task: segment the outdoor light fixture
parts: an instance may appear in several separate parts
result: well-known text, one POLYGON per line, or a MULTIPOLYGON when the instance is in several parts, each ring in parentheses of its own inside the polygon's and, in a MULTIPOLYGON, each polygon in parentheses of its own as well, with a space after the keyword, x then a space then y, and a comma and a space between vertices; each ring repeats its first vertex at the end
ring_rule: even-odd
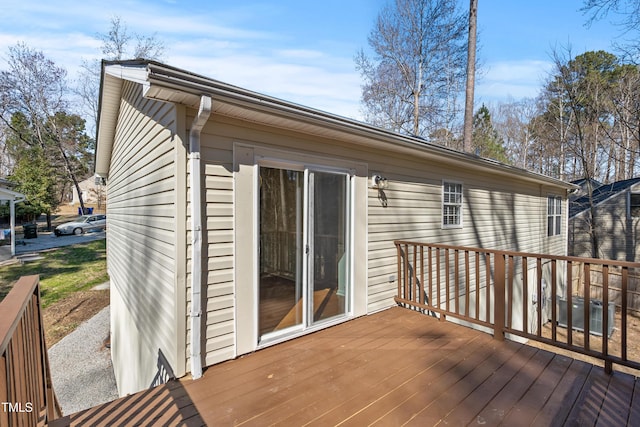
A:
POLYGON ((387 178, 380 175, 373 175, 371 179, 372 186, 373 188, 384 189, 388 188, 388 180, 387 178))
POLYGON ((388 203, 387 196, 383 190, 388 188, 388 179, 380 175, 373 174, 371 178, 371 182, 372 188, 377 188, 378 192, 378 197, 383 207, 387 207, 388 203))

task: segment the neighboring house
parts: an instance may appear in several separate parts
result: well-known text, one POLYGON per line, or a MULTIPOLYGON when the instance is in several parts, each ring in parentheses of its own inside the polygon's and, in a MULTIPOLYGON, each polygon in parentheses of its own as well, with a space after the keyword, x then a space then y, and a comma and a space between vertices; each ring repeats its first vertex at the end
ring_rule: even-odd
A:
POLYGON ((640 243, 638 239, 640 228, 640 177, 607 184, 602 184, 594 189, 591 196, 587 193, 573 200, 570 205, 569 216, 569 254, 572 255, 640 262, 640 243), (597 243, 597 249, 594 249, 594 235, 597 243), (593 225, 592 216, 596 217, 593 225))
POLYGON ((603 184, 594 179, 578 179, 580 180, 571 181, 571 183, 580 187, 570 194, 569 198, 570 206, 573 201, 579 198, 589 194, 589 191, 593 191, 603 184))
MULTIPOLYGON (((86 204, 92 204, 101 205, 104 201, 104 185, 102 185, 102 180, 92 176, 78 183, 82 196, 83 202, 86 204)), ((74 184, 72 187, 72 198, 71 205, 79 205, 80 204, 77 190, 74 184)))
POLYGON ((397 292, 397 253, 393 239, 407 239, 519 251, 567 254, 567 195, 576 186, 537 174, 480 158, 313 109, 296 105, 152 61, 103 62, 96 161, 96 173, 107 181, 108 269, 111 280, 111 352, 120 395, 146 388, 156 379, 158 369, 199 378, 204 367, 304 334, 392 306, 397 292))
MULTIPOLYGON (((9 206, 9 233, 5 233, 5 229, 0 229, 0 240, 4 241, 8 239, 9 249, 6 254, 4 253, 0 254, 0 259, 16 255, 15 246, 16 242, 15 227, 15 204, 25 200, 25 195, 14 191, 8 188, 13 188, 15 184, 4 179, 0 179, 0 203, 7 202, 9 206)), ((1 252, 5 252, 3 249, 1 252)))

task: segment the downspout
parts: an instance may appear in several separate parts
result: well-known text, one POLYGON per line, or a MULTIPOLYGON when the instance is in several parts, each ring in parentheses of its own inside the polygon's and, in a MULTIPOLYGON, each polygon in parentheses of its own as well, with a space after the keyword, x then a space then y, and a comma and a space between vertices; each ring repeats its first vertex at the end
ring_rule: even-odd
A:
POLYGON ((193 379, 199 379, 202 375, 201 348, 201 327, 202 303, 201 299, 202 275, 202 229, 201 178, 200 145, 200 137, 201 131, 210 116, 212 101, 210 96, 202 95, 199 110, 191 126, 189 138, 190 182, 191 234, 191 310, 190 314, 191 326, 191 374, 193 379))

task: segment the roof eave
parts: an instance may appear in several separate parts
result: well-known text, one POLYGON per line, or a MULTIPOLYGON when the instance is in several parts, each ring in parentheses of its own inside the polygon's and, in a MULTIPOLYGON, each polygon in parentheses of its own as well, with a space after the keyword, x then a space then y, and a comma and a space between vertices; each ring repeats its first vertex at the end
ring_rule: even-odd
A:
MULTIPOLYGON (((234 108, 255 111, 254 119, 259 122, 257 112, 264 113, 262 123, 269 125, 268 117, 279 118, 279 125, 283 123, 283 118, 292 124, 301 121, 318 129, 324 129, 328 127, 350 139, 373 148, 389 148, 429 157, 436 156, 456 165, 512 177, 516 175, 523 180, 560 188, 568 191, 580 188, 573 184, 533 172, 426 142, 421 138, 402 135, 357 121, 254 92, 153 61, 117 61, 103 64, 103 85, 114 79, 120 80, 120 91, 123 78, 143 85, 145 97, 182 104, 196 109, 201 95, 210 95, 218 105, 224 103, 234 108)), ((100 114, 99 130, 107 126, 114 131, 98 133, 98 147, 96 159, 96 173, 106 177, 117 117, 117 113, 105 118, 100 114)), ((112 111, 117 111, 116 100, 102 94, 101 105, 111 102, 112 111)))

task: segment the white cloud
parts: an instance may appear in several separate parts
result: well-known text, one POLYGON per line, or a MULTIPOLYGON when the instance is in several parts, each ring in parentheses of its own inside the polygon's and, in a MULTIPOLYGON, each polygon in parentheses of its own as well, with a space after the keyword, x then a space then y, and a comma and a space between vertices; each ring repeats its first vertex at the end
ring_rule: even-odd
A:
POLYGON ((284 50, 280 50, 276 51, 278 55, 284 58, 297 59, 309 60, 310 59, 317 59, 325 57, 325 54, 322 52, 314 50, 294 49, 288 49, 284 50))
POLYGON ((360 79, 354 68, 352 56, 340 56, 337 49, 322 49, 285 37, 276 26, 267 31, 261 26, 253 26, 249 21, 279 13, 276 7, 271 6, 262 10, 255 10, 255 6, 227 6, 215 9, 208 5, 200 11, 167 2, 145 4, 138 0, 114 0, 106 7, 91 0, 79 3, 71 0, 60 0, 36 6, 27 1, 15 7, 7 18, 13 23, 0 31, 0 69, 4 69, 7 49, 22 41, 32 48, 43 51, 46 56, 67 69, 72 79, 84 60, 101 59, 101 42, 96 36, 109 30, 109 19, 120 15, 130 34, 156 34, 168 46, 163 60, 171 65, 289 101, 353 118, 360 118, 360 79))
MULTIPOLYGON (((359 104, 360 98, 360 80, 357 72, 346 69, 310 64, 281 61, 276 57, 237 54, 223 57, 213 57, 173 56, 169 62, 175 66, 235 85, 296 103, 352 118, 360 118, 359 104)), ((339 57, 335 62, 340 63, 339 57)))
POLYGON ((4 62, 6 58, 9 48, 15 46, 19 43, 24 43, 29 47, 43 52, 47 58, 53 60, 57 65, 65 68, 72 78, 85 60, 89 61, 100 58, 100 42, 96 39, 77 32, 65 34, 49 34, 45 37, 33 34, 18 35, 6 34, 0 33, 0 70, 5 68, 4 62))
POLYGON ((477 98, 486 101, 504 101, 511 98, 533 97, 537 96, 543 84, 553 67, 552 63, 548 61, 534 60, 522 60, 518 61, 503 61, 491 63, 486 66, 486 73, 478 80, 475 92, 477 98))

